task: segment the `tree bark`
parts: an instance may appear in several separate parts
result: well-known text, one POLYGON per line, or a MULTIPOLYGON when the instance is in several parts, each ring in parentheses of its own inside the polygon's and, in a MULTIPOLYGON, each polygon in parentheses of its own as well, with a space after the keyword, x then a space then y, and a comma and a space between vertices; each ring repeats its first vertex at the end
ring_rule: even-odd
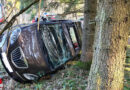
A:
POLYGON ((82 62, 86 61, 86 55, 87 47, 89 46, 89 42, 86 42, 89 40, 90 28, 89 22, 90 20, 90 15, 89 17, 90 13, 89 9, 90 1, 91 0, 85 0, 84 11, 84 22, 82 34, 82 48, 81 61, 84 61, 82 62))
POLYGON ((126 54, 126 47, 128 39, 129 26, 128 9, 128 4, 127 0, 98 0, 97 3, 97 10, 96 25, 96 29, 94 46, 94 50, 93 59, 89 75, 88 79, 88 83, 87 90, 123 90, 124 67, 126 54))
POLYGON ((91 61, 92 60, 93 52, 93 47, 92 49, 94 40, 95 27, 95 23, 90 23, 92 22, 90 21, 95 22, 96 8, 96 1, 98 0, 85 0, 84 15, 84 26, 82 36, 82 48, 81 61, 86 62, 87 61, 91 61))

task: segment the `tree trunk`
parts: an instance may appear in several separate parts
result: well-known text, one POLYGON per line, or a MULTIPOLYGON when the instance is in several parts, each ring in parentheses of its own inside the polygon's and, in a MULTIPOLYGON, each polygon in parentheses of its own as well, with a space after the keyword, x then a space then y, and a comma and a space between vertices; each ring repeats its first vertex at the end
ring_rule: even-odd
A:
POLYGON ((86 42, 89 40, 90 28, 89 22, 90 20, 90 15, 89 17, 90 13, 89 8, 90 3, 89 5, 90 1, 91 0, 85 0, 84 13, 84 22, 82 36, 82 48, 81 61, 86 61, 86 52, 88 45, 89 47, 89 42, 86 42))
POLYGON ((124 72, 124 68, 126 53, 126 47, 128 39, 129 26, 128 9, 128 4, 127 0, 98 0, 97 3, 97 9, 96 26, 96 30, 94 46, 94 50, 93 59, 89 75, 88 79, 88 83, 87 90, 123 90, 123 84, 124 72))
POLYGON ((93 45, 94 38, 95 28, 95 23, 91 23, 91 21, 94 22, 95 21, 96 9, 96 1, 98 0, 85 0, 84 15, 84 27, 83 31, 82 44, 82 48, 81 61, 85 61, 83 62, 87 61, 91 61, 92 60, 93 52, 93 47, 92 49, 93 45))

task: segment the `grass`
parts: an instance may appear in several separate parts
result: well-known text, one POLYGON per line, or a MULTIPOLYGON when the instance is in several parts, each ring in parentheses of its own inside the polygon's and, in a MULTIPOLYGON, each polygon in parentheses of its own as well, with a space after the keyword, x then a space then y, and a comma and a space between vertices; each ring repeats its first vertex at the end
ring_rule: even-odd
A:
POLYGON ((75 65, 71 66, 67 66, 66 64, 66 69, 58 71, 56 74, 52 75, 52 78, 48 80, 43 80, 40 82, 35 83, 31 84, 24 84, 26 85, 16 83, 15 86, 15 90, 19 90, 17 89, 25 88, 22 90, 53 90, 51 89, 56 90, 85 90, 86 86, 87 86, 87 82, 86 79, 88 75, 88 71, 86 70, 81 69, 75 65))

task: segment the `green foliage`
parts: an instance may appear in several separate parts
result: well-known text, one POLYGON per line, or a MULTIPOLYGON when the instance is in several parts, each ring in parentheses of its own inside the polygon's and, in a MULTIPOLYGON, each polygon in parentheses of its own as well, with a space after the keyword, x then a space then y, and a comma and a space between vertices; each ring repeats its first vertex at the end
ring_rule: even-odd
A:
MULTIPOLYGON (((27 6, 32 2, 32 0, 20 0, 20 2, 21 4, 20 4, 20 9, 22 9, 24 8, 27 6)), ((26 13, 30 13, 32 10, 38 11, 39 3, 37 3, 37 4, 33 5, 33 7, 30 8, 26 11, 26 13)), ((43 8, 43 5, 44 5, 44 0, 41 0, 41 7, 40 8, 43 8)), ((34 1, 34 0, 33 0, 34 1)))
POLYGON ((69 2, 67 9, 66 7, 65 12, 69 12, 71 9, 76 8, 74 7, 78 4, 76 3, 80 0, 70 0, 70 4, 69 2))
MULTIPOLYGON (((58 0, 62 3, 69 3, 77 1, 76 0, 58 0)), ((83 2, 85 0, 77 0, 79 2, 83 2)))
POLYGON ((124 85, 124 89, 122 90, 130 90, 130 88, 129 88, 125 86, 124 85))
MULTIPOLYGON (((130 90, 130 85, 129 87, 130 83, 130 72, 125 70, 125 75, 124 79, 125 77, 124 84, 124 90, 130 90)), ((130 68, 130 67, 129 66, 129 68, 130 68)))
POLYGON ((126 58, 130 58, 130 48, 127 49, 126 58))
POLYGON ((34 86, 36 86, 36 90, 41 90, 42 88, 42 84, 45 84, 43 83, 38 83, 34 86))
POLYGON ((50 11, 52 9, 57 9, 60 5, 60 3, 58 2, 52 2, 50 3, 49 4, 47 8, 46 6, 46 11, 50 11))
MULTIPOLYGON (((78 13, 77 9, 78 10, 80 9, 75 7, 78 6, 79 2, 80 4, 83 3, 83 0, 60 0, 52 2, 49 2, 49 5, 45 6, 47 7, 43 6, 44 4, 44 0, 41 0, 41 9, 43 9, 44 7, 45 11, 46 12, 47 12, 51 10, 52 9, 56 9, 63 4, 60 3, 64 3, 67 5, 63 7, 65 8, 63 15, 64 13, 63 17, 66 17, 64 15, 68 14, 67 13, 71 14, 72 13, 68 13, 72 11, 77 11, 78 13), (58 2, 59 1, 61 2, 58 2)), ((39 3, 38 3, 34 5, 26 11, 27 15, 29 13, 31 13, 31 15, 30 19, 31 21, 38 12, 39 3)), ((20 0, 21 5, 20 3, 20 9, 22 9, 29 5, 32 1, 33 0, 20 0)))
POLYGON ((29 5, 32 1, 33 0, 20 0, 20 9, 22 9, 29 5))
POLYGON ((64 12, 62 15, 62 17, 64 17, 69 14, 79 13, 77 12, 83 13, 83 0, 60 0, 60 3, 63 3, 67 5, 67 7, 65 7, 64 12), (82 5, 81 6, 81 4, 82 4, 82 5))
POLYGON ((30 19, 31 20, 35 17, 36 13, 32 13, 30 19))
POLYGON ((126 63, 130 63, 130 58, 126 58, 126 63))
POLYGON ((127 50, 126 59, 125 70, 124 74, 125 72, 124 79, 124 90, 130 90, 130 47, 128 47, 127 50))
POLYGON ((82 69, 86 70, 90 70, 91 65, 92 61, 86 62, 78 61, 75 66, 77 66, 82 69))
MULTIPOLYGON (((32 20, 38 12, 38 8, 39 8, 39 3, 35 4, 30 8, 26 11, 27 14, 31 13, 31 17, 30 17, 30 20, 32 20)), ((20 4, 20 9, 22 9, 28 6, 32 2, 32 0, 20 0, 20 2, 21 4, 20 4)), ((44 5, 44 0, 41 0, 41 7, 40 8, 43 8, 43 5, 44 5)), ((33 0, 34 1, 34 0, 33 0)))
POLYGON ((73 1, 71 0, 60 0, 61 4, 62 3, 73 1))

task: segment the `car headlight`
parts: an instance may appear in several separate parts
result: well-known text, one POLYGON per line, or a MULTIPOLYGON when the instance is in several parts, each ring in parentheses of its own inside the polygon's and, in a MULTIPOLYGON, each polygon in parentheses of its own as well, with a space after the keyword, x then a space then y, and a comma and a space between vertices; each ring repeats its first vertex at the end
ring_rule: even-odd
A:
POLYGON ((19 35, 20 35, 21 31, 21 30, 22 29, 18 28, 14 30, 13 30, 10 36, 10 44, 12 44, 17 40, 19 35))
POLYGON ((26 79, 31 80, 37 80, 38 78, 38 76, 33 74, 28 73, 24 73, 23 75, 26 79))
POLYGON ((13 72, 13 70, 7 58, 7 56, 5 52, 2 52, 1 54, 2 56, 2 60, 5 66, 9 71, 9 72, 13 72))

